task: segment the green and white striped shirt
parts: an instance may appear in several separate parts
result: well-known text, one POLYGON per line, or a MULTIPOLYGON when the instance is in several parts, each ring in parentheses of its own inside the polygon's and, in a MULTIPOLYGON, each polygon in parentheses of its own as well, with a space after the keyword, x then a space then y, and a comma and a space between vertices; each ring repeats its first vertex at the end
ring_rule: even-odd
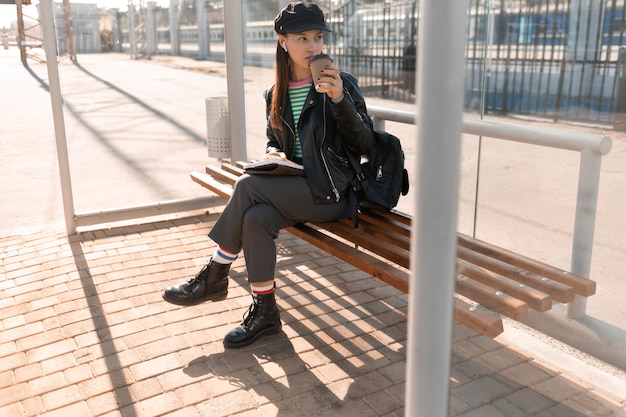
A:
POLYGON ((298 131, 298 124, 301 113, 306 99, 313 82, 311 77, 305 80, 296 82, 289 82, 288 93, 292 109, 295 129, 295 148, 294 159, 302 160, 302 149, 298 131))

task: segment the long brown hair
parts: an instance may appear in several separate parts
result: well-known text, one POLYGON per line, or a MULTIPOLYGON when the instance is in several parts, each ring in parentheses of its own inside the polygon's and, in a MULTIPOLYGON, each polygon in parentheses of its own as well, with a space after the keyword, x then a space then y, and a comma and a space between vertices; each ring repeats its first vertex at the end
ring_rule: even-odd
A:
POLYGON ((286 102, 290 72, 289 65, 289 57, 287 52, 280 46, 280 42, 277 41, 276 57, 275 62, 275 83, 273 91, 269 117, 271 127, 277 129, 282 129, 281 115, 286 102))

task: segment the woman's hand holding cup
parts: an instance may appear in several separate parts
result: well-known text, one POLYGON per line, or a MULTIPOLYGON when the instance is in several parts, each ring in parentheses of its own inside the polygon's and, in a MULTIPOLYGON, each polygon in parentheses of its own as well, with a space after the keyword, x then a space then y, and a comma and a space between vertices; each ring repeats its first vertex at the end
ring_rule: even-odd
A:
POLYGON ((338 67, 332 65, 333 61, 329 55, 325 54, 322 54, 311 57, 309 64, 316 90, 321 93, 326 93, 332 100, 336 101, 342 98, 343 94, 343 83, 340 75, 340 71, 338 67))

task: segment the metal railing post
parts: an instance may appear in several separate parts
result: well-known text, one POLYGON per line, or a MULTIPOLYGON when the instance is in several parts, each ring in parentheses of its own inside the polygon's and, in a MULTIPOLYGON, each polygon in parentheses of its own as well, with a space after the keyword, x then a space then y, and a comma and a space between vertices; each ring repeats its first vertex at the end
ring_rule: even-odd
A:
POLYGON ((178 12, 179 4, 179 0, 170 0, 169 12, 170 34, 170 45, 171 55, 179 55, 181 50, 180 33, 180 27, 179 10, 178 12))
POLYGON ((48 78, 55 132, 56 143, 59 168, 65 220, 67 234, 71 235, 76 234, 75 215, 70 170, 65 124, 63 112, 63 103, 60 85, 59 73, 57 59, 54 23, 53 21, 51 0, 41 0, 40 2, 45 54, 48 74, 48 78))
MULTIPOLYGON (((597 205, 601 168, 601 155, 588 149, 581 150, 576 209, 571 260, 571 272, 582 277, 589 278, 590 274, 597 205)), ((575 300, 567 305, 567 316, 571 318, 583 318, 586 314, 587 298, 577 295, 575 300)))
POLYGON ((209 38, 207 20, 207 16, 205 6, 205 0, 196 0, 196 12, 198 44, 198 60, 204 60, 208 58, 208 42, 209 38))
POLYGON ((156 5, 156 1, 148 1, 147 4, 145 19, 145 26, 147 50, 147 57, 150 57, 158 53, 157 44, 157 36, 156 17, 155 13, 156 5))
POLYGON ((378 117, 372 117, 373 125, 373 127, 375 130, 384 131, 386 123, 384 118, 378 117))
POLYGON ((129 44, 130 54, 133 59, 137 59, 137 45, 136 36, 135 7, 131 0, 128 6, 128 28, 129 44))
POLYGON ((244 77, 244 61, 243 63, 244 51, 243 30, 241 30, 243 23, 243 13, 241 1, 229 1, 224 3, 225 37, 225 53, 227 69, 227 81, 231 138, 232 138, 232 155, 231 157, 233 161, 247 161, 246 136, 245 100, 244 77))

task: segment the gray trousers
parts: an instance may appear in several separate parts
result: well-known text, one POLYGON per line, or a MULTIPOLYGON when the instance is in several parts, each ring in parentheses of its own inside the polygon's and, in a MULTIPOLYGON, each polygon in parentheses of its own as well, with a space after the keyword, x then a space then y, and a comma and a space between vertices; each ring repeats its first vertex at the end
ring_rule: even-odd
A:
POLYGON ((305 178, 296 176, 246 175, 240 177, 236 183, 230 199, 209 234, 211 239, 229 252, 238 253, 243 249, 248 275, 248 282, 263 282, 273 280, 275 276, 276 254, 275 240, 280 230, 305 221, 329 221, 349 217, 349 210, 345 200, 338 203, 324 204, 315 204, 305 178))

